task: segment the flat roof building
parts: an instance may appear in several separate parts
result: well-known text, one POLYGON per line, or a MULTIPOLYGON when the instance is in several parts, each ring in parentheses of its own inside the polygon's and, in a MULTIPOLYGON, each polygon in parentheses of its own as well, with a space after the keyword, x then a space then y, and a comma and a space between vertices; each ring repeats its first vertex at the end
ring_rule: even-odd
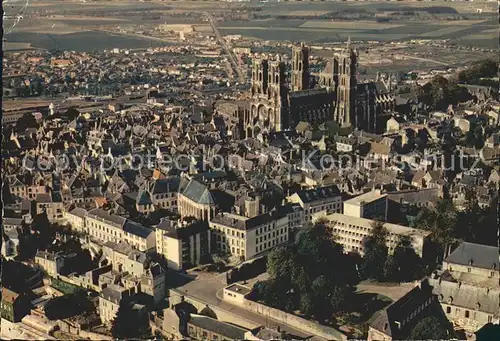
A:
POLYGON ((382 194, 380 190, 374 190, 344 201, 343 206, 344 214, 350 216, 361 218, 386 220, 387 218, 388 205, 387 204, 387 194, 382 194))
MULTIPOLYGON (((364 255, 364 249, 363 242, 364 238, 370 235, 373 227, 374 220, 350 216, 337 213, 326 215, 323 211, 314 215, 313 222, 323 217, 329 222, 328 225, 332 228, 334 233, 338 236, 338 243, 342 244, 347 252, 352 251, 364 255)), ((431 232, 412 228, 396 224, 388 223, 384 223, 384 227, 387 229, 388 233, 386 241, 390 253, 394 250, 401 236, 406 236, 410 238, 415 251, 421 258, 423 254, 425 242, 431 232)))

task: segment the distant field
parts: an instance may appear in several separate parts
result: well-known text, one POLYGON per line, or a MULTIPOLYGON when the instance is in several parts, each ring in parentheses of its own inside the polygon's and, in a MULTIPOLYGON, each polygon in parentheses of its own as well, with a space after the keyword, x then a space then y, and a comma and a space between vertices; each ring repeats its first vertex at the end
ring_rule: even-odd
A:
POLYGON ((489 30, 485 30, 478 34, 473 34, 462 37, 462 39, 468 40, 485 39, 492 38, 490 39, 497 38, 498 38, 499 33, 498 29, 493 29, 489 30))
POLYGON ((8 42, 4 42, 3 47, 4 51, 15 50, 23 50, 34 49, 31 47, 31 43, 24 43, 8 42))
POLYGON ((292 10, 285 13, 281 13, 281 15, 288 16, 309 16, 314 17, 323 15, 328 13, 331 11, 326 11, 306 10, 292 10))
POLYGON ((316 28, 339 29, 367 30, 376 29, 382 29, 393 28, 398 27, 403 25, 387 23, 379 23, 375 21, 338 21, 316 20, 305 21, 305 23, 299 26, 302 28, 316 28))
POLYGON ((432 38, 437 37, 435 38, 442 36, 446 34, 455 33, 466 29, 466 27, 458 27, 450 26, 452 27, 447 27, 440 29, 431 31, 424 33, 419 34, 419 36, 432 38))

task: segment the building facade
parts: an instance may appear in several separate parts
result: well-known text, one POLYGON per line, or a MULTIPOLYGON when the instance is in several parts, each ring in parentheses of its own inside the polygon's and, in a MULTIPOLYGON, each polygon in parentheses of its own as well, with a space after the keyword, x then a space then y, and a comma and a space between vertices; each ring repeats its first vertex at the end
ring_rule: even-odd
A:
POLYGON ((430 280, 433 287, 433 293, 437 298, 447 318, 457 330, 462 330, 470 337, 487 323, 500 324, 500 284, 499 261, 499 252, 497 247, 471 243, 463 242, 442 262, 442 273, 434 275, 430 280))
MULTIPOLYGON (((364 253, 363 239, 370 235, 373 228, 374 220, 359 218, 342 214, 335 213, 326 216, 323 211, 313 216, 313 221, 320 219, 326 219, 330 227, 338 237, 337 242, 343 245, 345 251, 359 253, 362 257, 364 253)), ((384 227, 386 228, 388 233, 386 239, 388 249, 391 254, 397 245, 401 237, 405 237, 409 238, 416 253, 422 258, 424 251, 424 247, 431 232, 415 229, 400 225, 388 223, 384 223, 384 227)))
POLYGON ((206 221, 197 220, 192 222, 182 221, 180 223, 174 222, 167 222, 157 225, 155 232, 157 237, 156 249, 157 253, 162 254, 167 260, 168 267, 177 270, 184 269, 201 264, 206 261, 211 253, 213 244, 211 232, 206 221))
POLYGON ((85 228, 90 236, 104 242, 110 241, 116 243, 124 241, 138 250, 143 251, 154 249, 156 244, 155 241, 155 232, 142 225, 99 208, 90 210, 85 217, 85 228))
POLYGON ((215 242, 217 252, 239 257, 246 260, 252 258, 261 253, 268 251, 278 245, 287 243, 289 235, 288 216, 283 212, 277 211, 274 211, 249 218, 243 216, 232 214, 219 214, 210 221, 210 226, 215 242))
POLYGON ((324 211, 328 214, 339 213, 342 211, 342 197, 340 191, 336 185, 332 185, 308 190, 305 190, 295 193, 287 198, 287 202, 298 204, 302 207, 304 217, 306 222, 312 221, 313 214, 324 211))
POLYGON ((286 66, 279 56, 272 58, 257 58, 252 61, 252 72, 249 109, 240 116, 244 132, 246 137, 257 137, 261 132, 266 133, 293 128, 301 121, 318 124, 333 120, 343 127, 354 127, 368 131, 375 131, 377 119, 377 90, 374 83, 368 83, 358 84, 357 75, 358 53, 348 42, 346 47, 336 54, 321 73, 316 86, 311 87, 312 79, 309 70, 309 49, 303 44, 292 49, 290 80, 286 79, 286 66))
POLYGON ((386 220, 387 218, 388 205, 387 202, 387 194, 383 194, 378 190, 374 190, 361 195, 360 195, 348 200, 344 201, 343 206, 345 216, 346 215, 361 218, 386 220))

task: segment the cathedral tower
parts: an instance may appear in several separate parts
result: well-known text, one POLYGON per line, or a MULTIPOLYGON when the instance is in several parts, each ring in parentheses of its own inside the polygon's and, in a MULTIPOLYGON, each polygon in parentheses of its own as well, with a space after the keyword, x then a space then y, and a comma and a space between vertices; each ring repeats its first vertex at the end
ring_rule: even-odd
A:
POLYGON ((355 100, 357 84, 356 74, 357 62, 357 54, 350 46, 350 37, 349 39, 346 48, 335 57, 335 64, 338 65, 338 80, 337 97, 335 113, 336 121, 340 123, 340 125, 346 127, 350 126, 354 123, 355 107, 355 100))
POLYGON ((291 86, 291 91, 298 91, 305 90, 309 88, 309 48, 302 44, 299 46, 295 46, 292 50, 292 63, 291 86))
POLYGON ((253 59, 252 64, 252 86, 251 88, 252 96, 265 95, 267 94, 268 82, 268 61, 264 59, 253 59))
POLYGON ((286 81, 286 68, 285 64, 278 55, 275 60, 269 62, 268 83, 268 99, 273 105, 272 112, 269 113, 270 120, 273 130, 278 131, 282 129, 284 120, 288 119, 287 101, 288 89, 286 81))

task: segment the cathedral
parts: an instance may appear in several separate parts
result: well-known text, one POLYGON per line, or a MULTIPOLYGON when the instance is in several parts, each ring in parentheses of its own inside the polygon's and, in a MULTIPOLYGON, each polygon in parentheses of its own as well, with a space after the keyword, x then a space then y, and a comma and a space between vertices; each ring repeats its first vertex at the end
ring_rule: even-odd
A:
POLYGON ((255 137, 260 133, 293 129, 301 120, 313 124, 319 124, 329 121, 335 121, 342 127, 374 132, 377 125, 377 113, 390 108, 391 102, 387 96, 381 96, 375 83, 358 83, 357 77, 358 53, 348 42, 345 48, 334 56, 327 64, 316 81, 311 77, 309 69, 309 48, 302 44, 293 48, 291 66, 290 77, 287 77, 286 64, 277 55, 275 58, 257 59, 252 60, 250 97, 248 108, 240 117, 244 132, 246 137, 255 137))

